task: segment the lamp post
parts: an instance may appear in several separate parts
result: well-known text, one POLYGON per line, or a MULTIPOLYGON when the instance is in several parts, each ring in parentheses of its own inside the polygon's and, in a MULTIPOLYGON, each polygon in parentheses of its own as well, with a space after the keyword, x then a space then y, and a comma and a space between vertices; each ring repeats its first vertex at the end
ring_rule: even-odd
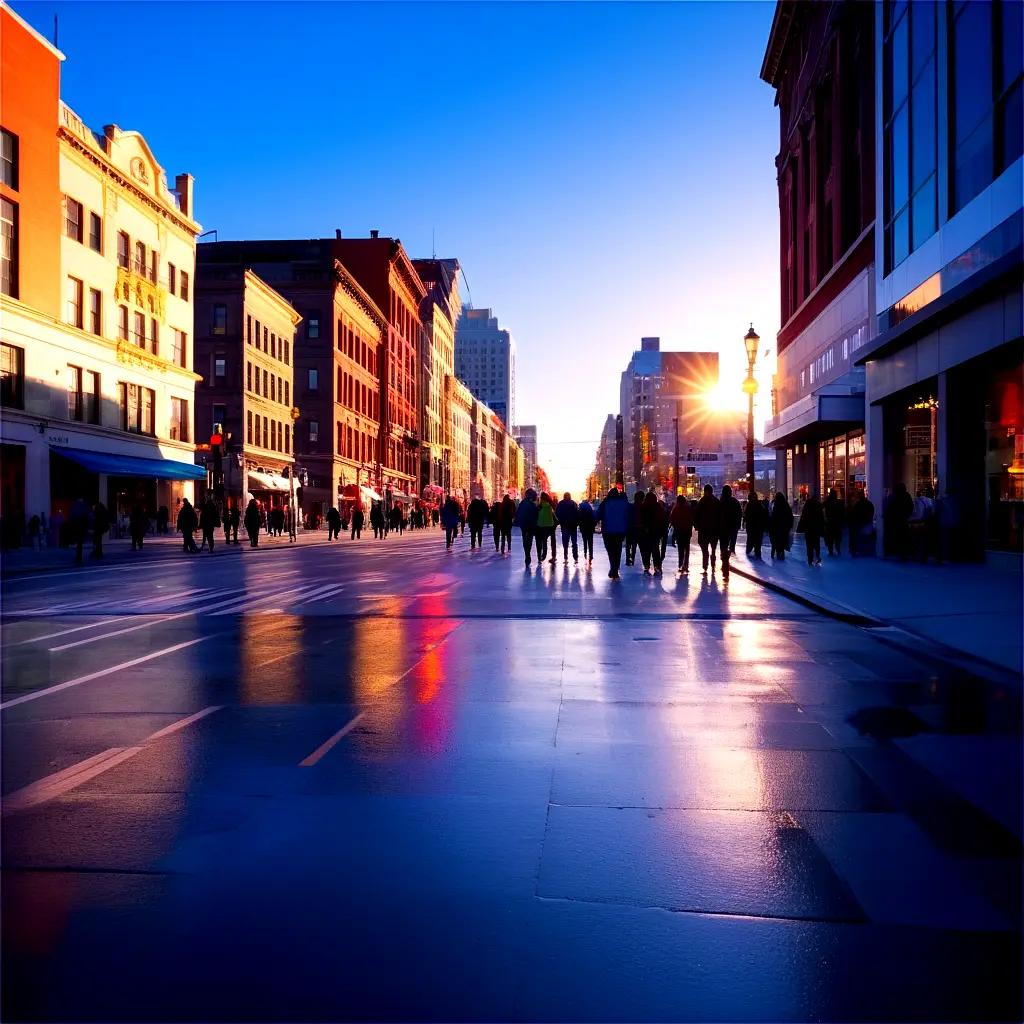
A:
POLYGON ((290 416, 293 423, 292 442, 293 461, 290 473, 289 471, 290 509, 291 528, 297 536, 297 511, 295 505, 295 483, 294 481, 297 464, 294 460, 294 454, 296 450, 296 445, 295 426, 301 414, 299 407, 293 407, 290 412, 290 416))
POLYGON ((673 418, 674 440, 674 470, 673 483, 675 491, 674 499, 675 495, 682 493, 680 489, 679 474, 680 470, 679 439, 679 431, 678 427, 679 421, 680 403, 677 399, 675 408, 676 414, 673 418))
POLYGON ((748 413, 747 426, 746 453, 748 488, 748 496, 753 493, 755 480, 754 449, 754 397, 758 389, 758 384, 753 374, 760 338, 754 330, 751 322, 750 328, 744 337, 744 342, 748 363, 748 374, 742 385, 744 391, 748 397, 748 413))

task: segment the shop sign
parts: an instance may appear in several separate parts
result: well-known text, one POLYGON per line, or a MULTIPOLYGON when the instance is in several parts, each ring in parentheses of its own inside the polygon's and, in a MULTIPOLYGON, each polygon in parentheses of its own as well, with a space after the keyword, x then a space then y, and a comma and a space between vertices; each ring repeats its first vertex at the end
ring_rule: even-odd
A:
POLYGON ((47 435, 47 441, 51 444, 70 446, 70 439, 69 435, 63 434, 51 434, 53 433, 47 435))

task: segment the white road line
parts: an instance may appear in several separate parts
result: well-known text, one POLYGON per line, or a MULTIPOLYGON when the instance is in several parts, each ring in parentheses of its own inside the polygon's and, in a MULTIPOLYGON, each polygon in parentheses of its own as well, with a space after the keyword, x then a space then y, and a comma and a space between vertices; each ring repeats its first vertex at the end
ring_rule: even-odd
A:
POLYGON ((240 609, 245 613, 269 601, 278 601, 311 590, 316 589, 316 585, 304 585, 282 593, 250 598, 248 594, 213 613, 217 616, 231 614, 240 609))
POLYGON ((188 648, 211 637, 199 637, 104 669, 39 690, 33 691, 0 703, 0 711, 88 682, 149 661, 188 648))
POLYGON ((77 632, 115 623, 129 618, 132 616, 120 616, 115 618, 105 619, 85 625, 78 626, 39 636, 2 645, 4 649, 39 642, 77 632))
POLYGON ((221 709, 223 705, 209 707, 175 722, 153 733, 135 746, 124 748, 111 748, 14 792, 2 800, 2 810, 5 815, 46 802, 64 794, 136 755, 150 742, 174 733, 203 718, 221 709))
POLYGON ((308 767, 313 766, 358 724, 361 719, 365 716, 366 712, 360 712, 350 721, 307 757, 299 762, 299 766, 308 767))

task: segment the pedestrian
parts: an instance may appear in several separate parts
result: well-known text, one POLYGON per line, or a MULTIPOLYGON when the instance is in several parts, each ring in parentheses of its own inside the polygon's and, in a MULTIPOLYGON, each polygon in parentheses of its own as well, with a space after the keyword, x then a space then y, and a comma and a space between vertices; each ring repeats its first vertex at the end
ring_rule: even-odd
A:
POLYGON ((186 498, 182 502, 176 521, 176 529, 182 534, 183 542, 183 550, 187 553, 198 553, 199 549, 195 543, 193 535, 198 526, 198 518, 190 501, 186 498))
POLYGON ((578 557, 577 534, 579 526, 579 508, 569 492, 565 492, 563 498, 556 506, 555 513, 560 529, 564 564, 568 564, 568 554, 570 543, 574 562, 578 564, 578 557))
POLYGON ((904 561, 909 557, 911 548, 911 534, 910 521, 914 511, 914 503, 904 483, 897 482, 883 507, 884 541, 886 554, 895 555, 904 561))
POLYGON ((149 517, 140 504, 136 503, 131 510, 129 517, 129 531, 131 539, 131 551, 142 550, 143 546, 143 539, 149 527, 149 517))
POLYGON ((327 514, 328 532, 329 543, 340 536, 341 526, 341 515, 337 507, 332 505, 328 510, 327 514))
POLYGON ((441 511, 441 523, 445 531, 445 544, 446 550, 451 550, 457 532, 462 519, 462 514, 460 506, 453 497, 447 496, 441 511))
POLYGON ((92 524, 93 532, 93 549, 91 553, 91 558, 98 559, 103 558, 103 538, 109 528, 110 520, 108 510, 102 501, 97 501, 94 507, 92 524))
POLYGON ((385 519, 383 510, 380 502, 374 502, 371 504, 370 517, 370 523, 375 539, 383 539, 385 534, 385 519))
POLYGON ((678 495, 670 515, 670 522, 673 532, 673 540, 678 552, 678 574, 689 574, 689 559, 694 519, 694 509, 684 495, 678 495))
POLYGON ((41 550, 41 543, 40 541, 42 530, 41 520, 39 514, 33 514, 28 521, 27 526, 27 535, 32 550, 41 550))
POLYGON ((862 488, 858 490, 858 497, 854 502, 850 511, 849 524, 849 547, 851 556, 874 555, 876 542, 874 526, 875 509, 873 503, 867 498, 865 490, 862 488))
POLYGON ((667 518, 663 505, 653 490, 648 492, 644 498, 639 515, 638 540, 645 575, 661 575, 662 571, 662 559, 660 542, 667 518))
POLYGON ((526 491, 523 499, 519 504, 516 510, 514 522, 520 528, 526 568, 531 567, 531 549, 538 530, 538 520, 539 512, 536 492, 531 488, 526 491))
POLYGON ((952 490, 948 490, 936 499, 935 506, 935 520, 937 528, 936 560, 938 564, 950 559, 956 545, 956 535, 959 525, 959 511, 955 496, 952 490))
POLYGON ((483 498, 477 497, 470 502, 466 516, 470 531, 471 539, 471 550, 475 549, 479 543, 482 548, 482 541, 483 529, 489 515, 489 506, 483 498))
POLYGON ((597 519, 601 525, 603 540, 610 564, 609 578, 615 580, 620 578, 619 572, 623 546, 629 526, 631 509, 628 499, 616 488, 611 488, 598 510, 597 519))
POLYGON ((808 565, 821 565, 821 539, 825 529, 825 520, 822 505, 816 491, 806 501, 802 509, 796 531, 804 534, 808 565))
POLYGON ((556 560, 556 527, 558 522, 553 501, 547 492, 542 492, 538 511, 537 528, 537 541, 538 559, 542 564, 547 555, 548 548, 550 543, 550 564, 554 564, 556 560))
POLYGON ((488 521, 492 528, 492 537, 496 552, 500 551, 500 531, 501 501, 496 501, 490 505, 488 512, 488 521))
POLYGON ((744 524, 746 531, 746 552, 748 557, 761 558, 764 535, 768 520, 768 509, 758 498, 756 491, 751 491, 744 512, 744 524))
POLYGON ((735 544, 742 521, 742 508, 738 500, 733 496, 731 486, 725 485, 722 489, 721 497, 719 503, 720 529, 720 544, 723 575, 728 578, 730 568, 730 559, 735 550, 735 544))
POLYGON ((719 540, 718 532, 720 525, 719 501, 714 495, 712 486, 708 484, 704 487, 702 496, 699 500, 694 511, 694 525, 702 555, 702 572, 706 575, 709 564, 713 573, 716 565, 716 550, 719 540))
POLYGON ((625 547, 625 565, 632 566, 635 562, 639 538, 640 512, 644 497, 643 493, 638 491, 629 507, 629 521, 626 534, 625 547))
POLYGON ((583 551, 583 557, 589 567, 593 560, 593 539, 596 526, 596 516, 595 511, 591 503, 586 499, 578 505, 578 522, 583 551))
POLYGON ((202 540, 200 546, 201 551, 208 545, 211 554, 214 549, 214 530, 221 525, 221 519, 216 505, 212 499, 207 499, 199 512, 199 523, 202 534, 202 540))
POLYGON ((75 561, 77 565, 81 565, 83 561, 83 547, 88 531, 91 518, 91 513, 88 505, 83 498, 79 496, 72 505, 69 514, 69 523, 71 539, 76 549, 76 556, 75 561))
POLYGON ((166 505, 162 505, 158 507, 156 519, 157 527, 157 532, 162 535, 166 535, 168 531, 169 519, 170 518, 168 509, 166 505))
POLYGON ((786 552, 790 546, 790 532, 792 528, 794 519, 793 513, 788 501, 782 492, 777 492, 773 502, 769 518, 769 532, 771 543, 771 557, 784 561, 786 552))
POLYGON ((361 504, 356 504, 352 511, 350 540, 361 539, 361 532, 364 522, 364 513, 361 504))
POLYGON ((234 545, 238 545, 238 532, 242 517, 240 505, 240 502, 236 501, 232 504, 225 518, 230 527, 231 541, 234 545))
POLYGON ((511 555, 511 538, 516 515, 516 503, 507 493, 500 504, 498 513, 499 519, 498 528, 500 535, 500 552, 503 556, 507 550, 511 555))
POLYGON ((244 517, 244 526, 250 542, 250 547, 254 548, 258 546, 261 521, 260 509, 255 499, 250 499, 244 517))
POLYGON ((919 490, 914 500, 910 524, 914 557, 921 562, 927 562, 929 556, 935 548, 936 525, 934 516, 935 508, 932 486, 928 485, 919 490))
POLYGON ((846 522, 846 509, 845 504, 838 494, 837 488, 831 487, 823 505, 825 529, 824 537, 829 556, 841 556, 842 539, 846 522))

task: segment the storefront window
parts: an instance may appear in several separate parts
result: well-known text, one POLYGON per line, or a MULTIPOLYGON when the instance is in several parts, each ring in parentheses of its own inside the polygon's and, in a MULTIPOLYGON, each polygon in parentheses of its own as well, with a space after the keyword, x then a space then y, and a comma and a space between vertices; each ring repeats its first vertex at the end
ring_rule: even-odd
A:
POLYGON ((907 406, 903 429, 904 435, 904 453, 903 480, 912 496, 924 492, 925 487, 937 487, 937 429, 938 399, 933 395, 925 395, 907 406))
POLYGON ((994 373, 990 381, 986 413, 988 440, 986 456, 986 470, 988 485, 988 533, 990 546, 1019 551, 1024 549, 1024 386, 1022 382, 1022 367, 1018 365, 994 373))

